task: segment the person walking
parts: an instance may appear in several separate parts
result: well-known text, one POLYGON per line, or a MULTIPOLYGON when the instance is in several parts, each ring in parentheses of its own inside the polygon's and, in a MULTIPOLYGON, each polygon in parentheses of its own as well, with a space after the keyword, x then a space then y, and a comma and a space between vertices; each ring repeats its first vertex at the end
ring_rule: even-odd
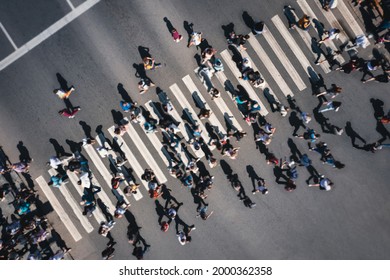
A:
POLYGON ((319 44, 323 44, 322 43, 328 40, 331 40, 338 39, 338 38, 340 34, 340 30, 336 28, 331 28, 331 29, 324 32, 325 37, 321 40, 320 39, 319 44))
POLYGON ((125 112, 129 112, 134 110, 136 105, 138 104, 135 102, 131 103, 131 102, 124 101, 120 101, 120 105, 123 111, 125 112))
POLYGON ((196 216, 197 218, 199 217, 203 219, 203 220, 207 220, 213 213, 213 211, 212 211, 209 213, 207 213, 208 209, 208 206, 207 205, 201 208, 196 216))
POLYGON ((328 111, 334 110, 336 112, 338 111, 341 105, 341 102, 334 101, 330 101, 325 104, 325 107, 317 111, 320 113, 322 113, 328 111))
POLYGON ((161 67, 162 66, 161 63, 156 63, 154 58, 150 57, 146 57, 144 58, 143 59, 144 69, 147 70, 154 70, 161 67))
POLYGON ((299 19, 298 24, 299 27, 304 30, 307 31, 310 25, 311 25, 310 18, 308 15, 304 14, 302 17, 302 18, 299 19))
POLYGON ((55 94, 61 99, 68 99, 71 94, 75 89, 72 85, 68 91, 64 91, 63 89, 54 89, 53 92, 55 94))
POLYGON ((192 46, 196 46, 196 47, 200 45, 200 44, 204 39, 202 37, 202 32, 192 32, 190 39, 190 41, 187 46, 188 48, 192 46))
POLYGON ((81 109, 80 107, 74 107, 73 109, 67 108, 60 110, 58 113, 63 116, 70 118, 74 118, 75 116, 81 109))
POLYGON ((154 87, 155 85, 150 79, 146 78, 142 78, 138 84, 138 89, 140 90, 139 93, 142 94, 146 93, 150 87, 154 87))
POLYGON ((374 74, 371 72, 376 70, 379 66, 379 61, 377 60, 370 60, 365 63, 363 67, 363 75, 361 79, 361 80, 364 84, 366 82, 365 77, 368 75, 372 77, 370 78, 375 78, 374 74))
POLYGON ((319 183, 311 184, 307 185, 310 187, 320 187, 321 190, 329 191, 331 190, 334 183, 329 179, 327 178, 323 175, 321 175, 319 179, 319 183))
POLYGON ((176 43, 180 42, 183 38, 183 36, 179 34, 179 33, 174 27, 171 31, 171 34, 173 39, 176 43))
POLYGON ((255 194, 259 192, 260 192, 264 195, 268 193, 268 190, 265 185, 265 181, 264 179, 260 179, 257 181, 257 185, 255 186, 255 190, 251 193, 255 194))

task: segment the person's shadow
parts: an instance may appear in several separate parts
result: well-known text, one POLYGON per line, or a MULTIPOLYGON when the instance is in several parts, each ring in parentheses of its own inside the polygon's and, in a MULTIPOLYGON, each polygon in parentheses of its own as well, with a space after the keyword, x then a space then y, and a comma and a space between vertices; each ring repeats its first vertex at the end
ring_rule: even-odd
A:
POLYGON ((161 225, 163 217, 166 216, 169 220, 169 217, 168 217, 164 208, 157 199, 156 201, 155 199, 155 210, 158 216, 158 224, 161 225))
POLYGON ((122 100, 126 102, 133 103, 131 98, 128 93, 124 88, 123 84, 122 83, 118 83, 117 88, 118 92, 121 96, 122 100))
POLYGON ((248 173, 248 176, 251 180, 253 188, 253 191, 257 190, 256 189, 256 183, 257 181, 262 179, 262 178, 258 176, 254 169, 252 165, 248 165, 247 164, 246 169, 248 173))
POLYGON ((313 115, 316 121, 320 124, 323 133, 331 133, 331 129, 332 125, 328 122, 329 119, 324 116, 325 115, 318 111, 322 105, 322 103, 320 103, 317 107, 313 109, 313 115))
POLYGON ((246 26, 252 30, 255 24, 255 22, 252 16, 251 17, 247 11, 244 11, 242 15, 242 18, 246 26))
POLYGON ((315 64, 319 62, 320 59, 322 54, 324 54, 324 52, 318 42, 316 38, 313 37, 311 41, 311 49, 313 53, 317 55, 316 60, 314 62, 315 64))
POLYGON ((66 156, 68 157, 73 155, 71 153, 67 153, 64 148, 64 147, 60 145, 56 139, 52 138, 50 138, 49 141, 53 146, 55 150, 56 153, 56 157, 60 158, 66 156))
POLYGON ((102 211, 102 212, 105 217, 107 221, 109 221, 113 220, 113 217, 111 213, 110 214, 107 206, 107 205, 103 203, 103 201, 99 198, 95 201, 97 201, 97 204, 102 211))
POLYGON ((150 49, 146 47, 142 46, 138 46, 138 50, 142 60, 146 57, 152 57, 150 53, 150 49))
POLYGON ((381 118, 385 115, 383 107, 384 106, 384 102, 382 100, 378 99, 371 98, 370 101, 372 104, 374 111, 374 116, 376 119, 380 119, 381 118))
POLYGON ((170 20, 166 17, 163 18, 163 19, 166 24, 167 28, 170 34, 171 33, 172 33, 174 29, 175 29, 170 20))
POLYGON ((81 126, 87 139, 94 139, 94 137, 92 137, 91 132, 92 131, 91 126, 90 126, 84 121, 79 121, 79 123, 81 126))
POLYGON ((347 136, 351 138, 352 147, 357 148, 360 146, 356 145, 356 139, 358 139, 364 143, 365 144, 366 144, 366 140, 363 138, 355 131, 353 129, 350 121, 349 120, 346 124, 345 128, 345 132, 347 136))
POLYGON ((17 149, 18 149, 20 154, 19 156, 19 160, 22 162, 31 162, 32 160, 32 159, 27 148, 25 147, 23 142, 22 141, 18 141, 20 142, 17 145, 17 149))
POLYGON ((290 114, 289 118, 289 122, 292 127, 294 127, 294 130, 292 135, 297 135, 297 133, 300 127, 303 127, 301 128, 306 129, 306 127, 302 120, 300 119, 295 111, 292 111, 290 114))
POLYGON ((229 38, 231 33, 234 31, 234 23, 230 23, 226 25, 222 25, 221 27, 224 31, 224 36, 227 38, 229 38))
POLYGON ((189 23, 188 21, 184 21, 183 26, 184 24, 184 29, 185 29, 188 35, 188 41, 187 46, 190 43, 191 39, 191 35, 194 31, 193 30, 193 23, 189 23))
POLYGON ((178 205, 183 203, 178 202, 178 201, 175 197, 171 195, 171 192, 172 190, 168 188, 167 187, 164 183, 162 186, 162 198, 166 200, 165 204, 165 208, 167 208, 169 203, 171 203, 173 201, 178 205))
POLYGON ((292 138, 288 138, 288 140, 287 142, 289 147, 294 160, 294 161, 298 162, 298 160, 302 157, 302 153, 300 151, 297 147, 295 143, 292 138))
POLYGON ((60 73, 56 73, 56 76, 58 81, 60 85, 60 88, 65 91, 67 91, 71 88, 68 86, 68 82, 66 80, 60 73))
POLYGON ((123 114, 119 111, 112 109, 114 110, 111 110, 112 115, 114 123, 117 125, 121 125, 122 123, 123 118, 124 118, 123 114))
POLYGON ((321 40, 324 33, 324 24, 317 19, 315 18, 312 20, 314 24, 314 26, 317 30, 319 39, 321 40))

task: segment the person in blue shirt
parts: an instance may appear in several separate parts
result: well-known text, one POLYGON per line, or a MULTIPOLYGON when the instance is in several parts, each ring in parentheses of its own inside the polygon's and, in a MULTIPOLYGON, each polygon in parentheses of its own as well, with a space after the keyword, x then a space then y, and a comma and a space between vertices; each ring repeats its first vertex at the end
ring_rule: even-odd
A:
POLYGON ((124 109, 124 112, 128 112, 134 110, 134 109, 137 104, 136 102, 133 103, 124 101, 120 101, 120 105, 123 111, 124 109))

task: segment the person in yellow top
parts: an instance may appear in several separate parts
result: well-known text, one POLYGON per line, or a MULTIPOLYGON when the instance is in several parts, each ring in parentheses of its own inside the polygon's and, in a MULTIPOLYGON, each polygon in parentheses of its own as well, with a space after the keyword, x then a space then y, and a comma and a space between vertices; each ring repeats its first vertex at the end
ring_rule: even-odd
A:
POLYGON ((306 30, 308 29, 311 24, 310 19, 310 17, 305 14, 304 14, 302 18, 298 21, 298 25, 301 29, 306 30))
POLYGON ((143 58, 144 69, 147 70, 155 70, 157 68, 161 67, 161 63, 156 63, 154 59, 155 58, 148 57, 144 57, 146 58, 143 58))

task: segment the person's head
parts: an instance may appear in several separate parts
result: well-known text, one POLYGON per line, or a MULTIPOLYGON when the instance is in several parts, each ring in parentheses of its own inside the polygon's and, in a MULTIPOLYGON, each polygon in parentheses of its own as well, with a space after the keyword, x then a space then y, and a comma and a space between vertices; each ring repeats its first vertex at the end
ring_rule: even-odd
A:
POLYGON ((53 92, 55 94, 57 94, 59 91, 59 89, 54 89, 53 92))
POLYGON ((335 34, 339 34, 340 32, 340 30, 339 29, 335 29, 334 32, 335 34))
POLYGON ((188 243, 192 241, 192 237, 191 236, 187 236, 186 241, 186 243, 188 243))
POLYGON ((121 130, 120 127, 116 127, 114 130, 114 134, 119 135, 120 135, 121 130))

